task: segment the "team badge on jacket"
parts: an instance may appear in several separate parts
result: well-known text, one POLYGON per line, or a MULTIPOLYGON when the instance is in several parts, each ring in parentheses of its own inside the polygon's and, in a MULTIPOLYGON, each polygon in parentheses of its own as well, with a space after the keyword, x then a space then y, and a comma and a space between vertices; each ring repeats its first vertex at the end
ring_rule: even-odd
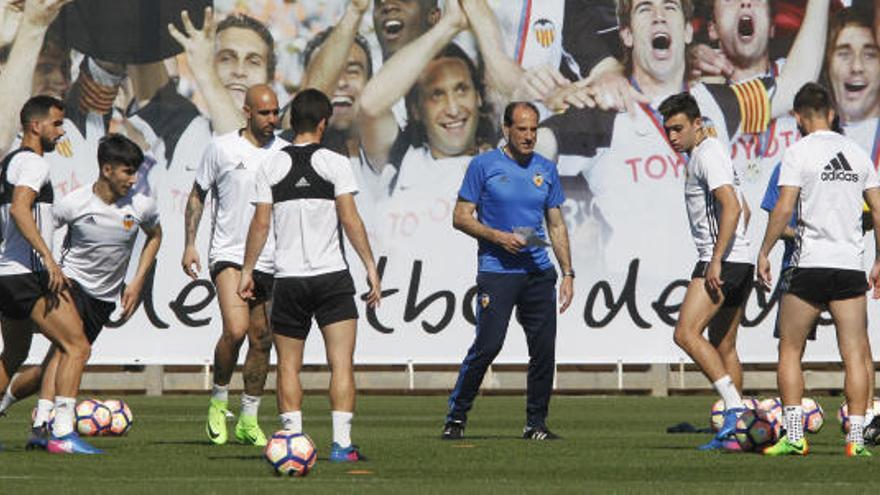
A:
POLYGON ((127 213, 123 219, 123 226, 126 231, 127 231, 131 230, 135 223, 135 219, 133 215, 127 213))
POLYGON ((533 27, 538 42, 542 47, 547 48, 551 46, 554 41, 556 28, 553 22, 546 18, 540 18, 534 22, 533 27))
POLYGON ((533 182, 536 186, 540 188, 543 184, 544 183, 544 179, 541 173, 536 173, 533 177, 533 182))
POLYGON ((490 302, 490 297, 489 295, 484 293, 480 297, 480 304, 483 309, 485 309, 489 306, 490 302))

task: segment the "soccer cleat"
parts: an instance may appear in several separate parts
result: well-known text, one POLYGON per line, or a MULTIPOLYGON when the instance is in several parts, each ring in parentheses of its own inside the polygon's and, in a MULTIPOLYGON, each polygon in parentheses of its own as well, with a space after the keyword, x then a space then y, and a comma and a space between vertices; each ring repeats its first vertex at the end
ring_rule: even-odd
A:
POLYGON ((366 461, 366 459, 359 451, 358 447, 353 444, 343 449, 338 443, 333 442, 329 458, 330 462, 338 463, 366 461))
POLYGON ((529 427, 525 427, 523 433, 522 438, 532 440, 559 440, 562 438, 555 434, 542 425, 541 426, 529 427))
POLYGON ((809 452, 809 447, 807 439, 803 438, 796 442, 790 441, 788 437, 786 436, 780 439, 777 443, 764 449, 762 454, 770 456, 797 455, 806 456, 809 452))
POLYGON ((244 415, 240 415, 235 428, 235 436, 238 441, 243 444, 252 445, 260 447, 266 446, 268 442, 266 437, 258 424, 256 417, 244 415))
POLYGON ((863 445, 856 444, 855 442, 847 442, 845 449, 845 453, 847 457, 871 457, 873 454, 863 445))
POLYGON ((450 420, 445 423, 441 437, 441 439, 446 440, 457 440, 462 439, 464 435, 465 423, 459 420, 450 420))
POLYGON ((92 446, 80 438, 75 431, 61 437, 57 437, 51 436, 47 443, 47 451, 51 453, 60 454, 101 454, 104 452, 92 446))
POLYGON ((864 440, 866 444, 871 445, 875 445, 880 444, 880 416, 874 416, 870 423, 865 426, 863 434, 864 440))
POLYGON ((226 421, 226 415, 228 402, 211 399, 208 414, 208 418, 206 426, 206 432, 211 442, 217 445, 222 445, 226 443, 228 439, 228 435, 226 421))
POLYGON ((705 444, 699 446, 698 450, 704 451, 715 450, 720 450, 727 449, 727 442, 733 440, 733 434, 735 433, 737 420, 742 413, 746 411, 746 408, 742 407, 740 408, 732 408, 725 411, 723 417, 723 423, 712 440, 705 444))
POLYGON ((25 446, 25 450, 47 450, 49 439, 50 437, 48 429, 45 424, 38 427, 32 427, 31 431, 31 435, 25 446))

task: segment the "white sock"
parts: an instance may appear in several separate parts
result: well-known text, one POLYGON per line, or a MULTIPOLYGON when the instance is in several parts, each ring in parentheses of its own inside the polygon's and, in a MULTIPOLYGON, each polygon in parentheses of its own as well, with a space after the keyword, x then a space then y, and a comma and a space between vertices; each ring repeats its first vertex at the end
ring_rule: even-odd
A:
POLYGON ((858 445, 864 445, 864 439, 863 434, 865 422, 865 416, 850 415, 849 417, 850 425, 850 429, 847 435, 846 441, 849 443, 855 443, 858 445))
POLYGON ((62 437, 74 431, 74 423, 76 400, 75 398, 56 396, 55 401, 55 406, 56 416, 53 425, 53 435, 57 438, 62 437))
POLYGON ((18 400, 11 392, 11 384, 7 389, 1 401, 0 399, 0 414, 4 413, 6 410, 18 400))
POLYGON ((803 422, 803 407, 799 405, 797 406, 784 406, 785 427, 789 441, 796 442, 800 440, 804 437, 803 422))
POLYGON ((302 411, 292 411, 290 412, 286 412, 279 415, 282 426, 282 429, 296 433, 302 433, 302 411))
POLYGON ((36 413, 32 427, 37 428, 47 423, 54 407, 54 402, 46 399, 39 399, 37 402, 37 406, 36 413))
POLYGON ((214 384, 213 387, 211 397, 212 400, 220 401, 228 404, 228 393, 229 385, 222 385, 214 384))
POLYGON ((245 394, 242 394, 241 399, 241 415, 243 416, 258 417, 258 411, 261 400, 261 396, 253 396, 245 394))
POLYGON ((729 375, 725 375, 712 384, 724 401, 725 405, 725 409, 740 408, 744 407, 741 397, 729 375))
POLYGON ((333 434, 333 441, 343 448, 349 447, 351 444, 351 424, 353 417, 353 412, 331 411, 333 434))

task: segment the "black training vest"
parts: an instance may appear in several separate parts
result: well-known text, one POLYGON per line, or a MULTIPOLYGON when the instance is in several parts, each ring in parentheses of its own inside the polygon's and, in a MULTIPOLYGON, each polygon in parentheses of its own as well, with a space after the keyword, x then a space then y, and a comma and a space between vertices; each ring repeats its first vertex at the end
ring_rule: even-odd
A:
MULTIPOLYGON (((13 191, 15 186, 8 181, 7 174, 9 165, 14 157, 21 152, 33 152, 33 150, 27 147, 21 147, 7 155, 0 163, 0 205, 8 205, 12 203, 13 191)), ((42 186, 35 199, 34 203, 47 203, 52 204, 54 200, 54 191, 50 181, 42 186)))
POLYGON ((290 156, 292 165, 286 176, 279 182, 271 187, 273 203, 278 203, 286 201, 305 199, 314 199, 335 200, 335 188, 332 183, 322 178, 314 169, 311 163, 311 156, 323 146, 318 144, 311 144, 304 146, 289 145, 281 150, 290 156))

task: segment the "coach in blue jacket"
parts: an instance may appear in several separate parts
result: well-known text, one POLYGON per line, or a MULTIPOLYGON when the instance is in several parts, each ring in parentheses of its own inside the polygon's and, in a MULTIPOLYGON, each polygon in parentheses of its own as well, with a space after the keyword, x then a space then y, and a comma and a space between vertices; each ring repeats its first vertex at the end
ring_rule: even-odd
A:
POLYGON ((455 228, 477 239, 479 244, 477 284, 476 337, 461 366, 455 387, 449 398, 449 411, 441 438, 453 440, 463 438, 467 413, 471 407, 487 369, 502 348, 512 310, 516 307, 518 320, 525 330, 530 358, 528 370, 526 422, 522 438, 539 440, 558 439, 545 425, 552 388, 555 360, 556 316, 555 290, 557 274, 546 250, 548 235, 563 276, 559 294, 560 313, 566 310, 572 300, 574 273, 572 269, 567 230, 560 210, 564 197, 555 164, 534 152, 539 114, 534 104, 514 101, 505 108, 503 131, 507 141, 503 147, 476 156, 469 165, 455 206, 453 224, 455 228))

